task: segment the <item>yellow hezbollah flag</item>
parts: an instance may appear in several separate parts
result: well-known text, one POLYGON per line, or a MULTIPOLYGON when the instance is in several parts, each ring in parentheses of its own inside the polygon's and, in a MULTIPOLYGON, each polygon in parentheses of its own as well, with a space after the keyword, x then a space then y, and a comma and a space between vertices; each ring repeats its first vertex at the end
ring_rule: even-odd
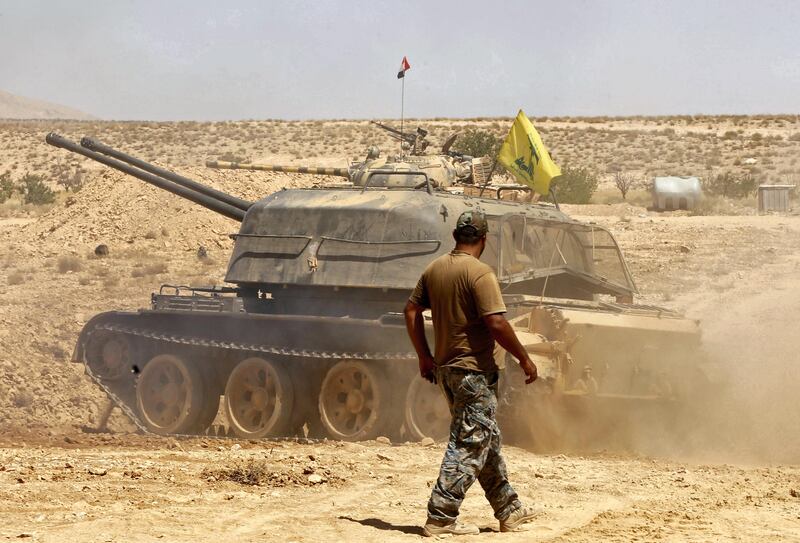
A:
POLYGON ((551 179, 562 174, 561 170, 553 161, 543 143, 540 136, 524 112, 520 110, 498 154, 498 162, 513 174, 519 182, 529 186, 538 193, 544 195, 548 194, 551 179))

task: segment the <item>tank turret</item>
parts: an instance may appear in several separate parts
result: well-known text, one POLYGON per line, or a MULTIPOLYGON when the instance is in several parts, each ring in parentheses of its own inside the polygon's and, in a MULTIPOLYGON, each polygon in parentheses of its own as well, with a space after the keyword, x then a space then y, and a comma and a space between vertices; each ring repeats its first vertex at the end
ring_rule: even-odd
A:
POLYGON ((418 127, 415 133, 403 132, 387 125, 373 121, 373 124, 388 132, 391 137, 401 142, 403 151, 400 155, 381 156, 380 150, 375 146, 369 146, 364 160, 351 162, 348 167, 327 167, 311 165, 287 165, 217 161, 211 160, 206 162, 207 167, 217 169, 225 169, 333 176, 344 178, 357 187, 402 187, 415 188, 423 182, 430 183, 433 187, 445 189, 462 184, 482 183, 488 170, 484 159, 478 159, 450 151, 456 136, 449 137, 439 154, 424 154, 430 143, 426 139, 428 132, 418 127))

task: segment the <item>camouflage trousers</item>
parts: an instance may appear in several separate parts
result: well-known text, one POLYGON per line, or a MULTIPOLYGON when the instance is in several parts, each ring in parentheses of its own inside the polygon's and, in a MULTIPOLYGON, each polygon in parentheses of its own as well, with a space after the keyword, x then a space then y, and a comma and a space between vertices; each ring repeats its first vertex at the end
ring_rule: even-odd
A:
POLYGON ((469 488, 477 479, 494 511, 496 518, 503 519, 522 506, 515 491, 508 482, 506 466, 500 452, 501 442, 500 431, 496 421, 498 381, 498 373, 482 373, 456 368, 442 367, 437 370, 437 380, 448 402, 452 418, 449 439, 438 477, 428 504, 428 518, 443 523, 454 521, 458 515, 460 506, 469 488))

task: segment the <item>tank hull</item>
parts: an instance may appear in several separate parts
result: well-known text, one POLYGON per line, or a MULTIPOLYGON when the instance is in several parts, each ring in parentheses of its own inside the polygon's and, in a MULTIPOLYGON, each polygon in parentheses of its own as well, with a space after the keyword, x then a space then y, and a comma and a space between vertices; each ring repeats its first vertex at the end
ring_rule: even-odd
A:
MULTIPOLYGON (((388 312, 377 318, 277 314, 245 312, 242 307, 256 308, 267 301, 242 302, 240 297, 220 297, 216 304, 204 296, 168 296, 169 306, 182 308, 100 313, 85 325, 72 358, 85 365, 87 374, 142 431, 173 435, 219 433, 251 438, 316 437, 357 440, 386 436, 392 439, 446 438, 450 415, 438 389, 418 377, 416 357, 408 341, 402 315, 388 312), (259 403, 258 394, 273 398, 259 403)), ((569 437, 585 436, 591 427, 598 427, 600 413, 643 412, 682 401, 691 392, 680 386, 687 368, 699 368, 699 331, 696 323, 662 310, 562 300, 510 297, 507 301, 510 321, 539 368, 541 379, 532 387, 525 387, 518 367, 509 359, 502 380, 499 418, 511 441, 531 442, 539 449, 560 448, 569 437), (677 344, 684 354, 681 364, 656 368, 660 356, 677 344), (593 388, 581 370, 590 366, 598 377, 593 388)), ((155 295, 154 307, 165 307, 164 297, 155 295)))

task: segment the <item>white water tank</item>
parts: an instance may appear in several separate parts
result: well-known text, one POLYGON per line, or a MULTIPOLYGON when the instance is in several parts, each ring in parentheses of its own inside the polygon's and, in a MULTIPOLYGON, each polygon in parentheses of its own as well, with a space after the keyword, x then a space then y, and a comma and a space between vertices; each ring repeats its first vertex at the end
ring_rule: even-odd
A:
POLYGON ((686 177, 670 176, 668 177, 655 177, 653 181, 652 193, 653 197, 653 208, 658 211, 663 211, 683 209, 687 210, 693 208, 703 195, 699 178, 695 177, 686 177))

